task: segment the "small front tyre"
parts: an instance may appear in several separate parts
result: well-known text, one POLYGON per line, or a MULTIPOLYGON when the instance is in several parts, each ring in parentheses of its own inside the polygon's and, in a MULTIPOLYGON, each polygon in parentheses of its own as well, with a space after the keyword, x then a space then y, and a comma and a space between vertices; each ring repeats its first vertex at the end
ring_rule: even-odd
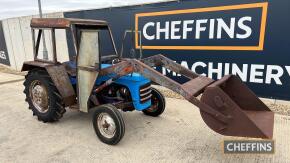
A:
POLYGON ((142 110, 145 115, 156 117, 160 115, 164 112, 165 108, 165 99, 161 92, 160 92, 156 89, 155 88, 151 88, 152 92, 150 93, 152 93, 151 102, 151 107, 145 110, 142 110))
POLYGON ((106 104, 93 108, 94 111, 92 121, 93 121, 93 125, 95 132, 98 137, 102 142, 110 145, 114 145, 118 143, 122 138, 124 136, 125 130, 125 124, 124 122, 121 114, 116 107, 110 104, 106 104))

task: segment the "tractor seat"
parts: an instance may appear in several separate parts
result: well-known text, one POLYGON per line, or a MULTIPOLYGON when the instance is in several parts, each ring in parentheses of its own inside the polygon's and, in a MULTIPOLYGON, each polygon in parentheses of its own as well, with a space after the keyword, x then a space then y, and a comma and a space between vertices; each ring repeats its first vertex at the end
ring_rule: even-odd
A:
POLYGON ((76 63, 75 61, 66 61, 68 62, 63 62, 62 65, 64 65, 65 68, 69 75, 74 76, 76 76, 76 66, 77 68, 76 63))

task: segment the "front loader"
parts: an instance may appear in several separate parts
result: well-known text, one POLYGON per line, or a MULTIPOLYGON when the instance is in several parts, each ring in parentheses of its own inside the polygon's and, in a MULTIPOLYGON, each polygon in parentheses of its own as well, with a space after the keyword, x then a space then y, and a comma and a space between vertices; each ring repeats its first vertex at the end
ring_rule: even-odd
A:
POLYGON ((29 107, 38 118, 40 120, 44 122, 51 122, 59 120, 65 112, 65 107, 85 112, 93 111, 93 125, 98 138, 103 142, 109 144, 117 144, 124 137, 125 125, 119 110, 126 111, 132 111, 134 110, 141 111, 146 115, 157 117, 165 111, 165 99, 161 93, 150 86, 151 81, 170 89, 180 94, 187 100, 198 107, 204 121, 212 130, 223 135, 260 138, 272 138, 273 134, 274 114, 250 89, 246 87, 237 76, 229 75, 217 81, 195 73, 189 70, 160 54, 139 60, 135 59, 123 58, 117 53, 111 31, 107 23, 103 21, 80 19, 50 18, 34 18, 31 22, 34 50, 34 61, 25 62, 21 71, 28 71, 24 84, 26 97, 29 107), (55 37, 55 29, 64 29, 72 36, 77 59, 61 63, 57 59, 57 53, 55 37), (44 29, 51 31, 52 48, 53 56, 51 60, 38 59, 39 47, 44 29), (164 67, 181 75, 189 79, 187 83, 181 84, 163 75, 154 69, 157 66, 164 67), (106 46, 110 46, 106 42, 104 45, 103 34, 107 33, 115 54, 105 55, 101 49, 106 46), (37 38, 35 38, 35 32, 38 30, 37 38))

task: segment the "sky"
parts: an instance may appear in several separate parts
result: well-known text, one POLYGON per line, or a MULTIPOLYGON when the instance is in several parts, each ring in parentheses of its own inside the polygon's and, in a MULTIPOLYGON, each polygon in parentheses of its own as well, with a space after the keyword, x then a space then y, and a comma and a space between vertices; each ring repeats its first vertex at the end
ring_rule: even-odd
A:
MULTIPOLYGON (((100 8, 118 6, 122 5, 137 4, 143 3, 145 1, 147 3, 159 1, 161 0, 41 0, 42 4, 42 8, 44 13, 66 11, 84 9, 89 9, 100 8)), ((13 17, 32 15, 38 14, 38 0, 0 0, 0 19, 3 19, 13 17)))

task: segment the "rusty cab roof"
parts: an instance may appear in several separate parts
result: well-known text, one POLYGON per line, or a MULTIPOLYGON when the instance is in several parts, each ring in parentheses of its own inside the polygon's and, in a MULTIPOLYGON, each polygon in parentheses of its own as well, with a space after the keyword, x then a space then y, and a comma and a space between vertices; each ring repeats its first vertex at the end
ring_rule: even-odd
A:
POLYGON ((108 24, 106 21, 100 20, 85 19, 69 18, 32 18, 31 23, 31 27, 34 28, 69 28, 73 25, 94 26, 108 26, 108 24))

